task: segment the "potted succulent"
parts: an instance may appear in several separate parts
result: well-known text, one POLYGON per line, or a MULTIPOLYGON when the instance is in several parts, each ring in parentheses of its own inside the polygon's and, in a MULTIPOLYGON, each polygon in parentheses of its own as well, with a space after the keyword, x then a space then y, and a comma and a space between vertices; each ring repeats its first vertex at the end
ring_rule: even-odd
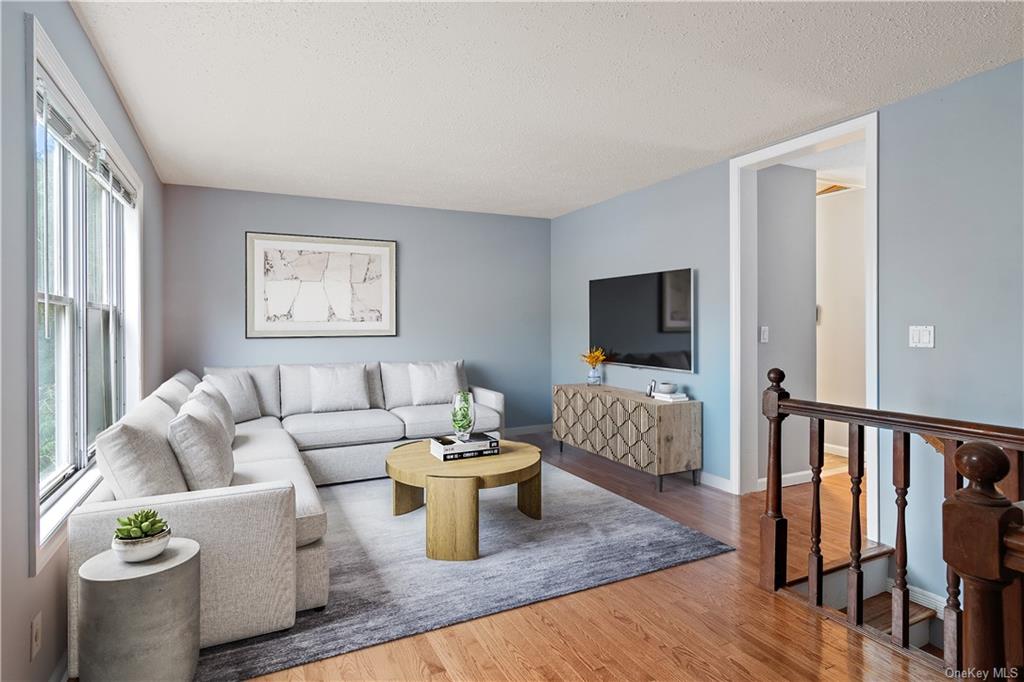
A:
POLYGON ((467 391, 460 391, 454 395, 452 406, 451 419, 456 438, 461 441, 468 441, 471 435, 475 421, 475 407, 473 398, 471 393, 467 391))
POLYGON ((165 521, 154 510, 144 509, 126 517, 117 519, 118 524, 111 543, 111 547, 121 560, 130 563, 145 561, 155 557, 164 551, 170 539, 171 532, 165 521))

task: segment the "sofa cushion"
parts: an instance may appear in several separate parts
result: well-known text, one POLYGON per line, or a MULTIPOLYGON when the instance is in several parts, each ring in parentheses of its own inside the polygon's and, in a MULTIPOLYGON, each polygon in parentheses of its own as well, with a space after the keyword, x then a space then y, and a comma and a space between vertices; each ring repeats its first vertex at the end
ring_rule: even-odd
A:
POLYGON ((188 398, 190 391, 183 383, 172 377, 164 382, 154 390, 153 394, 164 402, 176 413, 179 411, 188 398))
POLYGON ((187 486, 176 457, 167 439, 168 425, 175 416, 175 411, 155 395, 150 395, 133 408, 120 420, 97 436, 96 441, 97 465, 116 498, 123 499, 188 491, 187 486))
POLYGON ((236 426, 231 407, 221 392, 209 382, 200 381, 190 395, 190 399, 195 398, 211 409, 223 426, 229 437, 229 442, 235 437, 236 426))
MULTIPOLYGON (((453 429, 451 421, 451 405, 406 406, 390 410, 392 414, 400 418, 405 423, 405 434, 407 438, 424 438, 443 435, 449 435, 453 433, 453 429)), ((500 414, 491 408, 475 404, 476 416, 474 431, 489 431, 498 429, 500 425, 500 414)))
POLYGON ((250 366, 229 368, 221 367, 210 367, 204 369, 204 374, 220 375, 236 372, 245 372, 251 376, 255 386, 260 408, 260 416, 270 416, 281 417, 281 392, 279 367, 275 364, 265 366, 250 366))
POLYGON ((412 363, 408 367, 410 378, 412 405, 431 405, 451 403, 454 395, 461 390, 457 363, 453 361, 412 363))
POLYGON ((340 412, 299 414, 287 417, 282 421, 282 425, 294 439, 300 450, 306 449, 365 443, 386 442, 401 439, 406 431, 401 420, 384 410, 372 409, 340 412))
POLYGON ((172 378, 180 382, 191 392, 200 381, 200 378, 188 369, 181 369, 172 376, 172 378))
POLYGON ((180 413, 168 424, 168 439, 176 456, 189 490, 200 490, 227 486, 231 481, 234 463, 231 446, 231 439, 220 418, 208 402, 208 394, 197 392, 182 407, 180 413))
POLYGON ((226 400, 231 407, 232 417, 235 422, 247 421, 262 416, 258 397, 252 377, 246 371, 238 371, 234 372, 227 372, 216 375, 210 374, 204 376, 203 381, 213 386, 226 400))
POLYGON ((249 431, 239 430, 232 447, 235 464, 245 463, 275 459, 292 459, 301 462, 301 457, 294 441, 290 435, 281 428, 256 428, 249 431))
POLYGON ((243 434, 248 435, 258 431, 272 430, 283 431, 281 420, 276 417, 267 416, 245 422, 235 424, 236 433, 236 437, 243 434))
POLYGON ((328 367, 316 366, 310 367, 311 412, 320 413, 353 410, 366 410, 370 408, 365 366, 361 364, 328 367))
MULTIPOLYGON (((382 382, 386 408, 390 410, 399 407, 413 405, 413 396, 409 368, 410 362, 380 362, 382 382)), ((465 376, 463 360, 457 360, 456 364, 459 380, 460 388, 465 390, 467 384, 465 376)))
POLYGON ((315 542, 325 534, 327 524, 326 515, 317 490, 304 465, 300 459, 283 458, 236 463, 231 485, 236 486, 265 482, 290 481, 293 485, 295 492, 296 516, 296 546, 301 547, 315 542))
POLYGON ((281 416, 286 417, 290 415, 313 412, 311 400, 310 367, 336 367, 360 364, 365 365, 370 408, 385 409, 385 403, 379 363, 340 363, 311 365, 307 364, 297 365, 280 365, 281 416))

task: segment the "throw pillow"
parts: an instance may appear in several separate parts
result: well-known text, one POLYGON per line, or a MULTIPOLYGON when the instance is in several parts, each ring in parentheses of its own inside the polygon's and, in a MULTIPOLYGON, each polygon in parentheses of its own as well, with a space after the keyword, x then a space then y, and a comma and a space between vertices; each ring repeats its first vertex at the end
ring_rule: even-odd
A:
POLYGON ((232 442, 235 436, 236 428, 231 408, 223 394, 215 387, 207 381, 200 381, 189 397, 198 399, 212 409, 215 415, 222 424, 232 442))
POLYGON ((157 396, 177 413, 189 396, 190 390, 183 384, 175 378, 171 378, 164 382, 154 390, 153 395, 157 396))
POLYGON ((181 411, 168 425, 168 439, 179 463, 189 490, 199 490, 229 486, 233 473, 234 465, 230 439, 220 420, 212 409, 202 402, 200 397, 191 397, 182 407, 181 411))
POLYGON ((369 409, 370 405, 365 365, 361 364, 334 366, 310 366, 311 407, 314 413, 369 409))
POLYGON ((261 417, 258 397, 253 379, 247 371, 243 370, 213 375, 209 374, 202 379, 215 387, 225 398, 231 409, 233 418, 236 423, 247 421, 261 417))
POLYGON ((143 400, 121 419, 96 437, 96 456, 99 469, 117 500, 188 491, 188 489, 176 457, 167 439, 167 425, 175 416, 174 411, 156 396, 151 395, 143 400))
POLYGON ((441 362, 411 363, 409 368, 412 402, 414 406, 441 404, 450 402, 454 394, 462 389, 458 371, 458 363, 454 361, 445 361, 441 362))

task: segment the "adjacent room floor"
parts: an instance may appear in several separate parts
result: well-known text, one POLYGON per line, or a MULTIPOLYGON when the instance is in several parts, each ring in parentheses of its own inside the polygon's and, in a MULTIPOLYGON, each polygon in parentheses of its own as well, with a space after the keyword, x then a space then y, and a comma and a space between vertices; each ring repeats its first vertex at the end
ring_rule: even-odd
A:
MULTIPOLYGON (((693 487, 688 476, 667 477, 663 494, 657 492, 654 478, 567 446, 563 455, 549 434, 521 437, 542 447, 546 461, 689 526, 737 547, 737 551, 535 604, 276 673, 260 679, 282 681, 434 679, 441 680, 605 679, 630 680, 713 678, 720 679, 943 679, 943 675, 818 615, 794 600, 758 589, 758 518, 763 510, 763 492, 738 498, 707 486, 693 487)), ((849 530, 849 481, 843 476, 829 476, 822 485, 823 549, 826 563, 847 557, 849 530)), ((806 572, 810 484, 786 487, 784 512, 790 519, 790 577, 806 572)))

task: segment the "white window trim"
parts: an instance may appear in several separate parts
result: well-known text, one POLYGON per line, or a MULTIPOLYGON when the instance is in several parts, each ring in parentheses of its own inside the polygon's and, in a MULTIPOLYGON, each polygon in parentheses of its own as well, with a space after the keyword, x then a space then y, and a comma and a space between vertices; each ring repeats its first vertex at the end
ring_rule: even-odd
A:
MULTIPOLYGON (((142 369, 142 263, 144 187, 138 174, 34 15, 26 13, 27 72, 26 85, 26 139, 35 140, 35 91, 38 65, 42 65, 51 79, 84 122, 103 143, 108 156, 136 191, 135 211, 125 210, 124 241, 124 283, 125 407, 129 408, 141 399, 144 380, 142 369)), ((30 531, 29 576, 36 576, 64 543, 66 536, 66 519, 99 483, 100 476, 95 464, 84 469, 45 511, 41 513, 38 484, 38 455, 35 446, 28 448, 29 466, 30 531)), ((37 436, 35 393, 36 369, 34 330, 35 304, 28 306, 28 329, 33 330, 33 341, 30 345, 28 442, 35 444, 37 436)), ((32 251, 29 261, 28 286, 33 298, 36 290, 35 255, 35 237, 29 240, 32 251)), ((34 143, 27 146, 28 177, 35 177, 34 143)), ((32 195, 31 212, 34 235, 36 214, 32 195)))

